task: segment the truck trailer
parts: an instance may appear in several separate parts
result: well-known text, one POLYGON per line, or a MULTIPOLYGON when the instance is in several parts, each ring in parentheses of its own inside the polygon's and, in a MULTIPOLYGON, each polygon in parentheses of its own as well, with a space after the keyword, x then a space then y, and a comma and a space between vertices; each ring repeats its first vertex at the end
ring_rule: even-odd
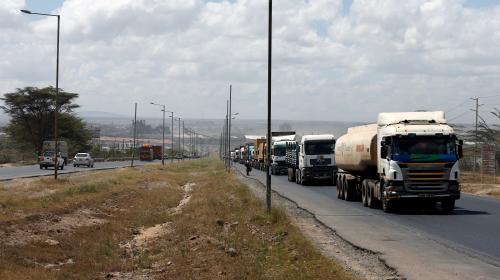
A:
POLYGON ((361 200, 364 206, 374 208, 380 205, 386 213, 393 211, 396 203, 415 199, 428 207, 434 208, 437 202, 441 203, 442 212, 452 213, 456 200, 460 198, 459 171, 459 160, 462 156, 462 141, 458 140, 452 128, 448 125, 443 111, 436 112, 418 112, 380 113, 376 124, 367 125, 349 128, 347 134, 338 139, 335 148, 335 161, 338 167, 338 171, 336 175, 337 198, 347 200, 361 200))
POLYGON ((254 144, 255 150, 255 158, 254 165, 253 167, 260 170, 264 170, 266 169, 266 165, 267 145, 267 139, 264 137, 255 140, 255 146, 254 144))
POLYGON ((286 152, 286 159, 288 178, 289 181, 294 181, 299 184, 303 185, 309 182, 321 180, 327 180, 332 181, 337 170, 334 157, 335 141, 334 135, 328 134, 323 135, 303 135, 300 142, 290 141, 286 142, 287 151, 286 152))

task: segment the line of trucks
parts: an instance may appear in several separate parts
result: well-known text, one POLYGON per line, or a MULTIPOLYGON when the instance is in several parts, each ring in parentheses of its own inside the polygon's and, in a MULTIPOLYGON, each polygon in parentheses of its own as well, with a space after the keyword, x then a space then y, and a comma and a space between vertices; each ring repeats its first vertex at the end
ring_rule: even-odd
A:
MULTIPOLYGON (((398 206, 403 206, 405 202, 417 202, 419 206, 433 209, 438 201, 441 205, 441 210, 446 213, 453 212, 456 200, 460 198, 460 179, 459 160, 462 156, 462 141, 458 139, 452 127, 448 125, 443 111, 427 112, 380 113, 377 123, 349 128, 346 134, 337 139, 332 134, 316 135, 303 135, 300 139, 292 132, 272 133, 271 164, 270 168, 272 175, 286 174, 289 180, 303 185, 321 180, 336 185, 338 199, 350 201, 361 201, 364 206, 374 208, 380 207, 387 212, 392 212, 398 206)), ((241 163, 248 163, 256 169, 266 170, 266 137, 260 137, 243 145, 231 152, 232 159, 241 163)))

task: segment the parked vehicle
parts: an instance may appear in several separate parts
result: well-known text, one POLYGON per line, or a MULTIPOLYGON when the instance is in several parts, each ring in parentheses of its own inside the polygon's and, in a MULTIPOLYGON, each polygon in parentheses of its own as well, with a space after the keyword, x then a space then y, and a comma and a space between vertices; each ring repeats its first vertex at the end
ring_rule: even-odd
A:
POLYGON ((64 169, 64 160, 61 155, 61 153, 59 153, 57 157, 54 151, 50 150, 48 150, 43 153, 43 155, 39 157, 39 165, 40 169, 44 169, 42 168, 48 169, 48 167, 53 167, 62 170, 64 169), (56 159, 57 158, 57 165, 56 163, 56 159))
POLYGON ((334 136, 330 134, 326 134, 324 135, 306 135, 302 137, 300 142, 290 141, 286 143, 287 150, 286 154, 286 158, 288 178, 289 181, 295 181, 299 184, 305 184, 309 182, 320 180, 332 180, 336 171, 336 168, 334 156, 335 140, 334 136))
POLYGON ((73 165, 74 167, 78 167, 82 165, 92 168, 94 167, 94 160, 89 153, 77 153, 74 158, 73 161, 73 165))
MULTIPOLYGON (((64 161, 64 165, 67 165, 68 161, 68 147, 67 142, 63 141, 58 141, 58 145, 57 149, 64 161)), ((53 153, 56 149, 55 141, 44 141, 43 143, 42 150, 42 154, 43 154, 47 151, 53 151, 53 153)))
POLYGON ((349 128, 347 134, 339 138, 335 150, 335 158, 339 169, 336 177, 338 198, 346 200, 356 200, 360 198, 364 206, 375 208, 380 204, 385 212, 391 212, 398 202, 416 201, 427 207, 435 207, 436 202, 440 202, 442 210, 447 213, 452 213, 456 200, 460 198, 459 173, 459 160, 462 156, 462 141, 458 140, 452 128, 448 125, 443 111, 436 112, 417 112, 383 113, 379 114, 377 123, 368 125, 349 128))
POLYGON ((144 144, 143 146, 139 147, 139 159, 142 161, 152 161, 154 158, 153 150, 151 146, 148 144, 144 144))
POLYGON ((152 148, 153 152, 153 159, 156 160, 156 159, 161 160, 162 158, 162 153, 163 151, 162 146, 153 145, 151 148, 152 148))
POLYGON ((257 169, 264 170, 266 169, 266 164, 267 146, 267 142, 266 144, 267 139, 264 137, 255 140, 255 145, 254 143, 255 151, 255 158, 253 162, 253 167, 257 169))
POLYGON ((270 168, 271 170, 271 174, 275 175, 282 174, 287 174, 288 168, 286 162, 286 143, 290 141, 295 142, 295 132, 272 132, 272 141, 273 139, 271 150, 271 164, 270 168))
POLYGON ((235 162, 239 162, 240 158, 240 151, 237 147, 234 151, 235 155, 233 161, 235 162))

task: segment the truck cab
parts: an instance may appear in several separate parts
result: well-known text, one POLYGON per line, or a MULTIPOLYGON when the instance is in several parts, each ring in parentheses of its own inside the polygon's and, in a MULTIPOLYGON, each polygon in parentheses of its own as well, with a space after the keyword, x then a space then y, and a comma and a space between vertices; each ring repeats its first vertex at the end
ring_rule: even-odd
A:
POLYGON ((442 207, 445 212, 449 212, 453 210, 456 199, 460 199, 460 181, 459 160, 462 156, 462 141, 458 140, 453 130, 447 123, 443 112, 414 112, 410 114, 386 113, 380 114, 378 124, 378 170, 381 180, 381 199, 384 204, 395 199, 413 198, 418 199, 425 198, 432 202, 438 201, 442 203, 442 207))
POLYGON ((298 167, 296 172, 297 182, 303 184, 310 181, 321 180, 328 180, 332 182, 336 169, 334 153, 335 149, 335 139, 334 135, 328 134, 323 135, 304 135, 298 145, 298 167))
POLYGON ((286 155, 286 145, 287 141, 285 140, 281 140, 283 141, 275 141, 272 146, 271 153, 271 174, 275 175, 278 174, 286 174, 287 172, 286 155))

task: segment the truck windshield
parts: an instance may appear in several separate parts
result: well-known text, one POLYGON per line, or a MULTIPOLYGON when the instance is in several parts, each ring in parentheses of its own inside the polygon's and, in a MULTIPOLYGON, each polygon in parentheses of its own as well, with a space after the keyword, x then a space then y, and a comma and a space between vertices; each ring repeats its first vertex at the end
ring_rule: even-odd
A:
POLYGON ((305 145, 305 154, 308 155, 314 155, 329 154, 333 154, 334 152, 335 143, 333 142, 306 142, 305 145))
POLYGON ((454 139, 449 137, 422 136, 420 137, 409 137, 395 138, 393 148, 393 160, 404 162, 409 162, 416 161, 414 162, 429 161, 457 161, 456 147, 454 139))
POLYGON ((284 147, 280 147, 278 148, 274 148, 274 155, 277 156, 285 156, 286 154, 286 149, 284 147))

